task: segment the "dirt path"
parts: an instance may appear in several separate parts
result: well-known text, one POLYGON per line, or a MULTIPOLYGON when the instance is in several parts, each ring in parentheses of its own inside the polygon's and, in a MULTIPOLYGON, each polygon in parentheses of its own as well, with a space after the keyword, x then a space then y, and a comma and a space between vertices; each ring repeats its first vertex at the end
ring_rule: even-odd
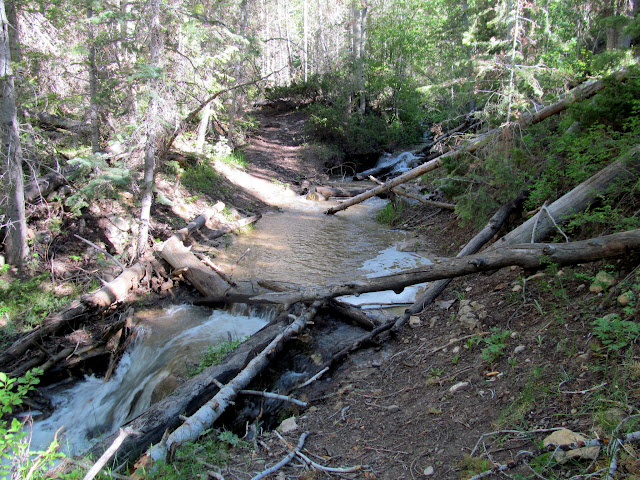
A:
MULTIPOLYGON (((321 463, 335 467, 367 465, 356 473, 338 475, 344 478, 372 478, 394 480, 424 478, 450 479, 467 478, 492 466, 488 458, 505 463, 513 459, 519 450, 531 449, 553 429, 563 427, 591 436, 606 431, 594 411, 606 407, 593 402, 589 389, 607 381, 607 373, 593 366, 594 347, 589 324, 604 311, 593 312, 594 296, 587 287, 600 266, 591 265, 575 271, 549 272, 523 282, 532 273, 508 268, 495 273, 455 280, 440 299, 395 338, 350 356, 342 365, 299 393, 297 397, 311 402, 311 407, 301 412, 292 411, 297 427, 284 436, 294 446, 303 431, 311 431, 304 447, 321 463), (493 437, 483 435, 497 430, 506 431, 493 437)), ((259 162, 251 169, 269 177, 274 170, 290 178, 312 175, 301 161, 301 149, 292 138, 297 138, 302 121, 293 115, 271 117, 247 150, 247 156, 259 162)), ((440 256, 454 256, 474 232, 460 228, 451 213, 425 208, 411 212, 416 215, 415 245, 426 245, 440 256)), ((257 472, 285 456, 287 451, 273 434, 265 434, 263 439, 270 448, 269 453, 259 448, 243 471, 257 472)), ((283 478, 319 478, 293 467, 285 467, 283 478)), ((630 387, 637 399, 639 382, 636 377, 630 387)), ((634 409, 629 402, 621 409, 628 414, 634 409)), ((559 476, 571 471, 557 465, 559 476)), ((531 475, 528 469, 522 466, 518 472, 531 475)), ((577 465, 579 472, 588 465, 577 465)))

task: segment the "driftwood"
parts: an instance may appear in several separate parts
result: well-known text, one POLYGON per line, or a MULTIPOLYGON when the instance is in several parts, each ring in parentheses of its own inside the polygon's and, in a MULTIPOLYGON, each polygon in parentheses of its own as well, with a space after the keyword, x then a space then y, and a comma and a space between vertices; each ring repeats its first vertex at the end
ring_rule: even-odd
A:
MULTIPOLYGON (((511 213, 521 208, 522 205, 527 196, 527 192, 523 192, 514 199, 501 207, 492 217, 484 228, 458 253, 457 257, 462 257, 476 253, 497 234, 500 229, 511 213)), ((453 279, 441 279, 431 283, 427 289, 417 298, 412 306, 406 310, 402 316, 398 318, 394 326, 394 330, 401 328, 409 319, 412 315, 416 315, 437 298, 453 279)))
POLYGON ((192 233, 202 228, 215 213, 220 211, 224 208, 224 204, 219 201, 213 209, 206 211, 191 222, 184 228, 178 231, 163 244, 159 251, 161 257, 165 260, 176 270, 181 270, 184 276, 199 292, 205 296, 220 296, 231 287, 223 278, 201 262, 183 243, 192 233))
MULTIPOLYGON (((466 153, 472 153, 484 146, 504 130, 501 126, 474 138, 465 145, 458 149, 449 151, 383 184, 327 210, 325 214, 334 214, 356 204, 360 203, 374 195, 378 195, 406 182, 438 168, 442 165, 443 160, 458 158, 466 153)), ((541 110, 533 115, 529 114, 523 115, 517 124, 521 129, 537 123, 568 108, 573 103, 590 98, 606 86, 604 78, 585 82, 571 91, 561 100, 541 110)), ((621 69, 611 76, 621 82, 626 79, 629 73, 629 69, 621 69)))
POLYGON ((91 132, 91 125, 78 120, 74 120, 51 114, 44 112, 35 113, 29 112, 33 120, 40 125, 43 129, 54 130, 61 129, 88 136, 91 132))
MULTIPOLYGON (((96 292, 85 295, 79 300, 75 300, 56 313, 45 318, 40 325, 17 340, 0 355, 0 366, 6 370, 16 370, 10 367, 16 360, 30 349, 35 347, 45 339, 65 329, 74 328, 86 320, 89 313, 95 314, 105 310, 114 303, 121 301, 127 296, 130 289, 139 284, 147 273, 147 264, 137 263, 127 269, 120 275, 96 292)), ((198 217, 186 227, 176 232, 172 238, 177 239, 185 239, 193 232, 205 224, 210 215, 224 208, 224 204, 220 203, 215 205, 213 209, 198 217)), ((31 368, 40 365, 50 359, 50 355, 44 353, 21 363, 31 368)), ((202 268, 210 271, 209 268, 200 264, 202 268)))
MULTIPOLYGON (((227 383, 233 378, 261 351, 283 330, 288 322, 288 317, 286 312, 279 316, 226 356, 220 365, 210 367, 181 385, 169 396, 153 405, 143 413, 126 423, 123 427, 129 427, 141 434, 136 437, 128 437, 123 444, 118 453, 118 461, 121 463, 134 461, 153 444, 158 444, 166 430, 172 430, 178 427, 181 422, 180 415, 192 415, 219 390, 214 380, 223 383, 227 383)), ((114 440, 118 434, 112 434, 91 448, 89 454, 95 458, 99 457, 114 440)))
MULTIPOLYGON (((209 265, 204 263, 184 245, 183 241, 195 231, 204 226, 212 215, 217 211, 221 211, 224 206, 220 201, 214 210, 207 211, 198 217, 186 227, 177 232, 164 243, 159 251, 161 257, 169 263, 175 270, 179 270, 187 281, 193 285, 205 297, 221 298, 225 292, 231 291, 231 285, 228 277, 209 265)), ((213 231, 209 236, 215 238, 256 221, 262 216, 258 215, 232 222, 213 231)))
MULTIPOLYGON (((400 196, 416 200, 425 205, 450 210, 455 210, 456 205, 426 199, 417 195, 412 194, 407 192, 402 189, 398 188, 393 188, 391 192, 400 196)), ((383 182, 372 176, 368 177, 376 183, 383 186, 383 182)))
POLYGON ((360 309, 356 308, 349 304, 333 299, 327 303, 327 307, 337 316, 348 320, 368 330, 372 330, 380 323, 367 315, 360 309))
POLYGON ((614 162, 609 165, 547 207, 548 214, 542 214, 537 218, 532 218, 497 241, 491 248, 493 249, 512 244, 528 242, 534 237, 535 241, 542 239, 555 228, 553 221, 560 223, 568 219, 571 215, 583 211, 600 196, 604 195, 610 185, 619 180, 630 181, 637 178, 640 167, 640 144, 625 153, 614 162), (553 220, 548 215, 552 216, 553 220))
POLYGON ((640 248, 640 229, 638 229, 583 241, 560 244, 519 244, 469 256, 441 260, 433 264, 393 274, 326 287, 316 286, 303 288, 297 291, 278 293, 270 293, 253 297, 254 301, 260 300, 288 305, 300 302, 310 302, 329 299, 345 295, 355 295, 363 293, 388 290, 399 292, 408 286, 440 279, 456 277, 493 270, 513 265, 528 269, 536 269, 548 264, 567 265, 589 262, 621 255, 640 248))
POLYGON ((128 268, 114 280, 108 283, 101 289, 97 292, 81 297, 84 304, 105 309, 112 304, 123 299, 133 287, 139 284, 146 274, 146 266, 141 263, 137 263, 128 268))
POLYGON ((168 454, 187 442, 195 440, 216 421, 236 397, 239 391, 245 389, 248 385, 268 364, 273 354, 280 350, 286 342, 300 332, 314 316, 320 305, 315 304, 304 311, 302 315, 294 318, 294 322, 286 327, 270 344, 265 347, 259 355, 252 359, 247 366, 218 392, 214 397, 201 407, 178 428, 169 435, 166 440, 153 447, 148 453, 154 461, 165 460, 168 454))

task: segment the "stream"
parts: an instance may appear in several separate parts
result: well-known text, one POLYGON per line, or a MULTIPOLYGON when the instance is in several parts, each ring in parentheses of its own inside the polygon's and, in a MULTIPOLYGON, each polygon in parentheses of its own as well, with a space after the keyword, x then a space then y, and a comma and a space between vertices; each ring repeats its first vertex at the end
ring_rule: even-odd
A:
MULTIPOLYGON (((63 427, 63 434, 57 436, 65 453, 76 454, 88 449, 93 442, 115 431, 118 427, 141 413, 161 396, 160 387, 171 389, 170 379, 185 376, 187 365, 197 365, 202 354, 208 347, 231 339, 244 338, 258 331, 274 317, 275 313, 268 310, 251 310, 243 306, 236 306, 230 310, 216 310, 188 305, 177 305, 161 311, 136 312, 136 335, 109 381, 90 376, 81 381, 58 384, 45 390, 56 409, 48 419, 33 422, 31 450, 42 448, 51 442, 57 430, 63 427)), ((258 278, 308 285, 324 285, 386 274, 430 263, 428 259, 416 253, 398 251, 396 245, 406 239, 406 233, 387 228, 375 221, 376 212, 386 204, 386 200, 374 198, 333 216, 323 215, 332 202, 314 202, 283 192, 275 196, 270 191, 267 198, 278 207, 278 212, 265 214, 249 233, 235 237, 233 243, 221 252, 216 262, 236 280, 258 278)), ((418 286, 406 288, 401 294, 379 292, 341 299, 368 308, 410 304, 418 291, 418 286)), ((251 179, 250 190, 264 193, 266 187, 255 183, 263 180, 251 179)), ((370 311, 378 316, 385 315, 378 309, 370 311)))

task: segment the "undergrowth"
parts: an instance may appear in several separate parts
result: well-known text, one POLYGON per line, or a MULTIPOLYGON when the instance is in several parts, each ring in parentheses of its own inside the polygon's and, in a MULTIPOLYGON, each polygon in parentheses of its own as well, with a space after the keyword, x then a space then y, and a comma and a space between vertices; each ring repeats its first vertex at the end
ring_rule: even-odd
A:
POLYGON ((245 339, 234 339, 236 340, 231 340, 220 343, 214 346, 209 347, 202 355, 198 366, 188 371, 188 376, 195 376, 211 366, 219 364, 225 356, 227 354, 237 348, 245 339))
POLYGON ((27 279, 8 279, 0 276, 0 345, 4 346, 12 335, 28 330, 39 325, 44 318, 49 314, 56 311, 69 301, 71 297, 75 295, 75 291, 69 296, 60 297, 54 293, 50 281, 50 274, 46 273, 27 279))

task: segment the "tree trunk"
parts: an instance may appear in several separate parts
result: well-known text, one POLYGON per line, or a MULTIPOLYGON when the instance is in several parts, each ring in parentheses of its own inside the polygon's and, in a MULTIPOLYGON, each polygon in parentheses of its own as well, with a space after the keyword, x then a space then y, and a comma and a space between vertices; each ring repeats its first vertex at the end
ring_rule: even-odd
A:
POLYGON ((160 91, 160 78, 161 58, 163 43, 160 28, 160 0, 151 0, 151 11, 150 44, 151 58, 150 65, 153 72, 150 95, 149 114, 147 120, 147 137, 145 151, 145 160, 143 190, 141 205, 140 224, 136 257, 141 258, 147 250, 151 206, 153 202, 153 193, 155 174, 155 161, 159 128, 158 107, 160 91))
MULTIPOLYGON (((387 191, 399 185, 438 168, 442 165, 443 160, 457 158, 466 152, 473 153, 494 138, 499 133, 503 131, 500 127, 479 136, 467 143, 464 147, 444 153, 438 157, 419 166, 379 186, 327 210, 325 214, 334 214, 374 196, 387 191)), ((560 101, 541 110, 532 115, 530 114, 523 115, 519 122, 521 129, 539 122, 566 109, 575 102, 589 98, 606 86, 603 79, 586 81, 574 89, 560 101)), ((626 79, 629 73, 629 69, 622 69, 612 75, 616 80, 621 81, 626 79)))
POLYGON ((408 286, 431 281, 494 270, 513 265, 528 269, 537 269, 549 264, 566 265, 584 263, 621 255, 640 249, 640 229, 582 241, 560 244, 519 244, 458 258, 442 259, 436 263, 418 268, 394 274, 325 287, 321 286, 303 287, 297 291, 265 294, 253 297, 254 302, 259 300, 289 305, 299 302, 310 302, 329 299, 345 295, 354 295, 371 292, 390 290, 398 293, 408 286))
MULTIPOLYGON (((233 89, 229 119, 228 137, 229 145, 234 149, 236 145, 236 136, 235 132, 236 124, 236 118, 238 114, 239 106, 242 101, 238 98, 239 94, 237 89, 233 89)), ((243 66, 245 48, 241 47, 238 52, 238 57, 234 69, 234 83, 238 83, 242 73, 242 64, 243 66)), ((242 0, 240 6, 240 35, 244 36, 246 32, 247 20, 247 0, 242 0)))
POLYGON ((304 329, 309 321, 314 317, 319 305, 313 305, 296 318, 293 323, 289 325, 268 345, 240 372, 233 379, 220 389, 218 393, 189 418, 177 429, 168 436, 167 440, 153 447, 149 453, 154 461, 165 460, 168 454, 188 442, 196 440, 206 430, 210 428, 236 397, 239 391, 246 388, 252 380, 264 370, 275 353, 281 350, 284 344, 304 329))
POLYGON ((11 66, 10 45, 10 29, 13 28, 8 22, 5 10, 4 0, 0 0, 0 12, 2 23, 2 37, 0 43, 0 88, 2 97, 0 101, 2 129, 3 150, 6 160, 5 186, 8 193, 7 216, 7 232, 5 238, 5 252, 8 263, 15 265, 22 271, 29 252, 27 244, 27 231, 24 192, 24 183, 22 166, 23 156, 19 136, 17 115, 15 99, 14 76, 11 66))
MULTIPOLYGON (((524 201, 529 193, 525 192, 501 207, 493 216, 482 230, 468 242, 462 250, 458 253, 457 258, 473 254, 477 252, 496 235, 511 213, 521 208, 524 201)), ((410 316, 419 314, 425 307, 433 302, 444 290, 453 279, 442 279, 432 282, 429 286, 415 301, 413 305, 400 317, 395 321, 394 330, 397 330, 409 320, 410 316)))
POLYGON ((91 120, 91 135, 92 151, 94 154, 100 152, 100 136, 98 110, 98 71, 96 63, 96 52, 94 26, 92 19, 93 15, 92 0, 89 0, 87 4, 87 14, 88 20, 87 31, 89 47, 88 56, 89 78, 90 122, 91 120))
POLYGON ((202 117, 200 121, 198 129, 198 133, 196 145, 196 151, 201 154, 203 151, 207 133, 211 117, 211 108, 210 103, 207 103, 202 112, 202 117))
POLYGON ((504 246, 518 243, 535 242, 544 238, 556 228, 548 213, 558 225, 576 213, 584 211, 591 203, 604 193, 611 184, 619 179, 630 180, 637 177, 640 170, 640 144, 627 152, 614 162, 606 167, 547 207, 548 214, 541 212, 497 241, 490 249, 495 249, 504 246))
MULTIPOLYGON (((286 312, 258 332, 232 352, 227 355, 220 365, 212 366, 183 384, 170 396, 153 405, 139 416, 131 420, 125 425, 140 433, 138 437, 128 437, 118 452, 118 462, 134 461, 153 444, 159 443, 165 431, 175 429, 181 423, 180 416, 193 414, 217 392, 218 388, 212 379, 226 384, 241 371, 257 353, 261 351, 280 333, 287 322, 288 318, 286 312)), ((117 434, 116 433, 96 444, 89 453, 96 458, 110 445, 117 434)))

